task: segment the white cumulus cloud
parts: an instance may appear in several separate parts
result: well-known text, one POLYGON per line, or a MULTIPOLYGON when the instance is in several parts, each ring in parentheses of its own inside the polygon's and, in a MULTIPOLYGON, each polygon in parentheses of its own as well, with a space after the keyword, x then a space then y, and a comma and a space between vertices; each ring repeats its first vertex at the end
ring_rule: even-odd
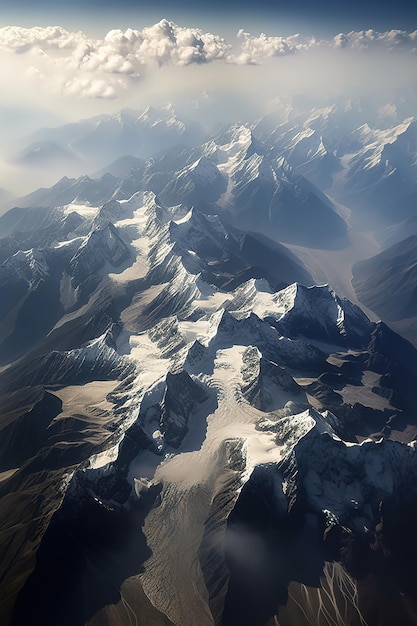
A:
POLYGON ((415 52, 417 49, 417 30, 412 32, 407 32, 403 30, 392 30, 384 32, 379 32, 372 29, 364 31, 352 31, 347 34, 341 33, 336 36, 331 43, 336 47, 359 49, 381 48, 389 51, 398 50, 409 50, 415 52))
POLYGON ((38 47, 44 50, 62 49, 66 50, 74 49, 78 44, 80 40, 86 38, 82 32, 71 32, 59 26, 38 27, 26 28, 15 26, 7 26, 0 29, 0 50, 7 51, 13 51, 19 53, 24 53, 35 47, 38 47))
POLYGON ((4 53, 15 53, 25 57, 30 54, 30 71, 33 75, 37 72, 43 76, 48 66, 52 84, 60 85, 62 90, 72 95, 77 94, 84 97, 115 97, 120 89, 127 88, 128 82, 115 78, 115 74, 136 78, 141 75, 145 68, 152 65, 161 66, 169 64, 181 66, 206 63, 226 58, 232 47, 220 36, 205 32, 198 28, 181 27, 167 20, 162 20, 158 23, 140 30, 128 29, 124 31, 117 29, 109 31, 102 40, 88 37, 82 32, 70 32, 61 27, 36 27, 32 28, 6 27, 0 29, 0 51, 4 53))
POLYGON ((301 42, 298 34, 289 37, 269 36, 263 33, 256 37, 242 29, 237 32, 237 38, 241 40, 240 51, 236 56, 230 55, 229 61, 241 64, 259 64, 268 59, 273 57, 282 56, 295 53, 306 45, 301 42))
POLYGON ((102 38, 91 37, 80 31, 72 32, 58 26, 25 28, 8 26, 0 29, 0 61, 3 67, 19 67, 24 80, 39 84, 44 91, 56 95, 60 93, 83 98, 116 98, 132 86, 136 86, 141 77, 165 66, 185 67, 206 65, 213 62, 240 65, 261 65, 274 59, 297 54, 307 55, 311 50, 348 49, 362 51, 378 49, 415 52, 417 47, 417 31, 411 32, 396 30, 381 32, 372 30, 352 32, 327 39, 317 39, 296 34, 288 37, 263 34, 255 36, 243 30, 238 31, 235 41, 229 42, 222 37, 199 28, 183 27, 165 19, 153 25, 139 30, 129 28, 125 31, 118 29, 111 30, 102 38))

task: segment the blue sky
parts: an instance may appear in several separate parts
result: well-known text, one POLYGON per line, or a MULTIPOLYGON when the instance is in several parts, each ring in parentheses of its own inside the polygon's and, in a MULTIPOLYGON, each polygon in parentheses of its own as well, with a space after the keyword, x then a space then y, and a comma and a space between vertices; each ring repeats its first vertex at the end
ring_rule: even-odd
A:
POLYGON ((417 3, 409 0, 393 0, 389 2, 374 0, 314 0, 241 0, 237 2, 230 0, 212 0, 208 3, 199 3, 194 0, 183 0, 179 2, 171 0, 77 0, 70 2, 43 0, 1 0, 0 25, 15 24, 27 26, 51 24, 58 24, 71 28, 81 27, 93 29, 134 26, 139 27, 164 17, 188 25, 197 21, 201 27, 221 29, 226 33, 241 27, 276 33, 278 27, 280 34, 289 34, 295 30, 317 34, 372 28, 382 30, 397 28, 407 30, 417 29, 417 3))

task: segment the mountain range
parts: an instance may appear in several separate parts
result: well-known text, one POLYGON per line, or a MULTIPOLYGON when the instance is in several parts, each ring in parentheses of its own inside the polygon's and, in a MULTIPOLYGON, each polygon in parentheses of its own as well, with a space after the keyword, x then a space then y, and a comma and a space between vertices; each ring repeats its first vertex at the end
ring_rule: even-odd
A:
MULTIPOLYGON (((127 623, 186 626, 256 626, 326 624, 365 626, 417 623, 417 577, 414 530, 417 519, 416 467, 417 349, 390 325, 415 319, 414 294, 415 236, 402 237, 415 213, 416 120, 407 119, 388 128, 370 128, 356 106, 335 106, 290 114, 284 122, 271 115, 255 122, 230 124, 209 134, 181 122, 172 107, 106 116, 37 133, 32 142, 50 142, 86 161, 104 160, 95 171, 31 192, 0 218, 0 573, 0 612, 5 625, 116 626, 127 623), (106 161, 110 144, 114 162, 106 161)), ((406 337, 417 340, 410 323, 406 337)))

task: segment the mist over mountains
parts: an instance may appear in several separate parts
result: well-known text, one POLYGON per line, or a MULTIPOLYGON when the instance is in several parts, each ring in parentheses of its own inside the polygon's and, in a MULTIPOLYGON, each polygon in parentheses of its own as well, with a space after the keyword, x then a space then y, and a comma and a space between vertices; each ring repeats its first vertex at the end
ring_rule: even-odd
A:
POLYGON ((283 85, 300 79, 297 66, 305 53, 314 65, 326 54, 363 54, 379 53, 403 59, 415 56, 416 33, 362 31, 323 40, 238 33, 239 50, 219 36, 164 21, 142 30, 111 31, 103 41, 60 28, 0 29, 1 54, 19 51, 18 65, 32 49, 32 79, 49 81, 59 66, 66 72, 62 98, 114 98, 119 90, 132 88, 132 99, 141 74, 171 76, 172 103, 118 108, 25 132, 7 154, 9 167, 39 183, 5 201, 0 226, 0 622, 12 626, 118 626, 126 623, 185 626, 380 626, 417 624, 416 484, 417 342, 416 274, 417 124, 407 90, 357 95, 346 77, 351 94, 321 93, 324 78, 312 72, 313 89, 288 93, 283 85), (212 68, 217 63, 227 65, 224 76, 255 77, 230 98, 212 68), (274 82, 256 94, 263 106, 232 105, 244 92, 274 82), (187 109, 188 87, 196 75, 198 97, 187 109), (281 60, 296 72, 284 78, 277 98, 281 60), (190 77, 172 87, 184 70, 190 77))

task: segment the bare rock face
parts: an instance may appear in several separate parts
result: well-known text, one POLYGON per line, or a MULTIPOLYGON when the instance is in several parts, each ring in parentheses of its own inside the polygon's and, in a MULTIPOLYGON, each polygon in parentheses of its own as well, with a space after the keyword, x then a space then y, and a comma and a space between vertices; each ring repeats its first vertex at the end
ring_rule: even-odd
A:
POLYGON ((168 445, 178 448, 187 430, 188 423, 194 407, 196 403, 200 403, 206 399, 207 395, 202 387, 195 383, 185 371, 176 374, 168 373, 166 380, 166 389, 163 400, 161 419, 161 431, 168 445))
POLYGON ((174 373, 168 372, 165 378, 159 381, 144 397, 142 402, 137 426, 142 429, 148 439, 148 445, 153 443, 161 455, 166 446, 178 449, 188 431, 189 421, 192 416, 198 409, 198 405, 203 403, 208 397, 207 391, 201 383, 192 379, 190 375, 184 370, 180 370, 174 373))
POLYGON ((269 412, 282 407, 288 402, 297 400, 301 403, 306 402, 305 395, 302 389, 288 373, 285 368, 262 357, 256 348, 248 348, 243 355, 243 360, 242 376, 244 383, 242 390, 245 399, 262 412, 269 412))
POLYGON ((0 471, 5 471, 19 467, 25 460, 31 457, 43 446, 47 438, 47 430, 54 417, 62 411, 62 403, 60 399, 40 386, 31 386, 23 390, 3 396, 3 405, 1 426, 0 471))
POLYGON ((93 230, 81 247, 71 260, 70 265, 74 278, 78 283, 87 277, 93 275, 100 270, 106 262, 117 268, 121 263, 129 257, 129 251, 113 224, 108 223, 104 228, 93 230))
POLYGON ((359 307, 351 304, 348 300, 339 298, 329 286, 315 286, 308 288, 298 284, 294 284, 282 291, 277 301, 277 309, 282 310, 282 314, 277 323, 278 330, 282 329, 283 334, 290 336, 302 335, 328 342, 333 342, 337 345, 348 345, 352 347, 366 347, 373 326, 359 307))
POLYGON ((414 231, 412 225, 405 222, 404 227, 404 238, 375 256, 356 263, 353 268, 352 284, 359 300, 387 323, 393 324, 395 328, 404 326, 407 338, 416 344, 415 323, 417 313, 416 296, 416 284, 417 236, 414 234, 408 235, 414 231), (397 280, 400 274, 401 279, 397 280))

